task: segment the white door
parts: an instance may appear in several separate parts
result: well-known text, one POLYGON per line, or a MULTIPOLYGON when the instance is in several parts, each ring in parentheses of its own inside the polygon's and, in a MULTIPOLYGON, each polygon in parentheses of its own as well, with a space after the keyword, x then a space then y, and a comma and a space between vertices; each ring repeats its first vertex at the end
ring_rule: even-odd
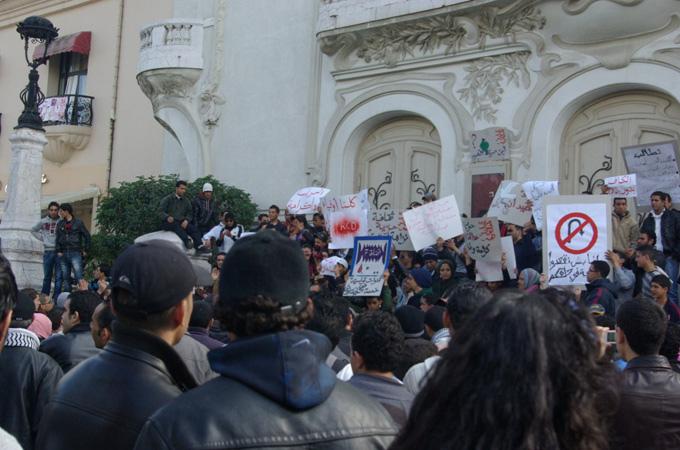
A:
POLYGON ((620 149, 625 146, 672 140, 680 138, 680 105, 672 99, 664 95, 645 91, 634 91, 605 97, 581 110, 572 118, 565 131, 562 142, 560 192, 564 194, 580 194, 586 192, 599 194, 604 177, 626 174, 626 170, 620 149))
POLYGON ((420 202, 425 193, 438 193, 439 189, 440 158, 441 146, 438 132, 431 123, 419 118, 401 118, 383 124, 369 134, 362 144, 357 158, 355 187, 357 191, 367 187, 372 208, 383 209, 403 209, 415 201, 420 202))

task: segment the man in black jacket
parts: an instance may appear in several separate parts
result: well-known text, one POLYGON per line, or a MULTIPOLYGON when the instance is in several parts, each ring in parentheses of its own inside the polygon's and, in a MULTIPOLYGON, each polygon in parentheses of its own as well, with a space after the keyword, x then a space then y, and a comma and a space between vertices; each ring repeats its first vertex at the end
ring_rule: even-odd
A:
POLYGON ((57 384, 63 375, 61 368, 52 358, 38 351, 40 341, 37 335, 26 328, 32 323, 35 307, 33 301, 26 293, 19 293, 12 320, 3 351, 0 355, 0 426, 17 438, 24 450, 33 449, 44 409, 56 390, 57 384))
POLYGON ((95 309, 101 300, 99 296, 90 291, 78 291, 70 294, 64 305, 64 310, 62 317, 63 334, 54 334, 41 343, 39 350, 52 357, 60 366, 65 374, 78 364, 86 359, 99 353, 91 337, 90 324, 95 309))
POLYGON ((230 333, 231 343, 225 347, 210 352, 209 356, 212 367, 221 376, 180 397, 156 413, 149 419, 136 444, 136 449, 261 448, 293 448, 356 449, 387 448, 396 433, 395 426, 386 411, 374 400, 346 384, 337 381, 335 373, 324 363, 332 348, 329 339, 319 333, 299 329, 309 320, 312 309, 308 298, 309 282, 307 263, 297 243, 277 233, 264 232, 238 240, 226 256, 220 279, 218 318, 230 333))
POLYGON ((129 247, 117 259, 112 270, 112 306, 116 319, 113 324, 113 335, 101 354, 82 363, 63 378, 41 424, 37 444, 38 449, 131 449, 146 419, 155 411, 183 392, 196 386, 196 382, 172 346, 184 337, 191 313, 193 290, 196 280, 190 261, 181 251, 171 244, 159 241, 149 241, 129 247))
POLYGON ((612 317, 615 317, 617 291, 613 284, 607 277, 610 271, 610 268, 607 262, 599 260, 594 260, 590 266, 587 275, 587 279, 586 290, 581 293, 581 300, 584 305, 588 307, 595 305, 601 305, 604 309, 606 314, 612 317))
POLYGON ((83 261, 90 244, 90 235, 87 229, 81 220, 73 216, 73 209, 71 205, 67 203, 63 203, 60 207, 60 214, 62 218, 57 224, 56 239, 56 251, 60 261, 62 276, 62 291, 71 291, 71 272, 73 269, 76 284, 83 280, 83 261))
POLYGON ((663 310, 651 300, 639 299, 625 302, 620 306, 616 320, 616 345, 618 351, 628 363, 620 387, 620 400, 614 419, 610 439, 612 449, 631 450, 668 450, 680 448, 680 375, 673 371, 667 359, 658 354, 666 334, 667 318, 663 310))
POLYGON ((671 301, 678 303, 678 292, 677 283, 680 265, 680 217, 671 210, 665 208, 665 206, 668 194, 658 191, 651 193, 650 200, 652 209, 648 215, 644 220, 641 227, 641 232, 655 232, 656 238, 655 249, 664 253, 665 259, 665 263, 664 270, 673 283, 669 295, 671 301))
MULTIPOLYGON (((176 182, 175 192, 161 199, 159 207, 159 214, 161 221, 160 229, 166 231, 173 231, 182 241, 187 249, 192 247, 189 237, 192 230, 191 226, 191 222, 193 218, 193 210, 191 201, 186 197, 187 183, 183 179, 176 182)), ((193 242, 197 246, 200 244, 193 242)))

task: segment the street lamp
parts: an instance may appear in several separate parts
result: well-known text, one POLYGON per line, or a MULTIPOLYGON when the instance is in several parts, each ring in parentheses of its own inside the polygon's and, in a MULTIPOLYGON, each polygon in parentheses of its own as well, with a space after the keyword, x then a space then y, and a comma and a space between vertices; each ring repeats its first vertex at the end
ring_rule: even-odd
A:
POLYGON ((39 75, 37 68, 41 65, 46 63, 48 46, 58 35, 58 31, 49 20, 38 16, 30 16, 17 25, 17 31, 24 42, 24 47, 26 62, 31 69, 29 73, 29 81, 27 85, 20 93, 20 98, 24 106, 24 109, 19 118, 18 123, 15 129, 26 128, 43 131, 42 124, 42 120, 38 109, 45 97, 41 91, 38 84, 39 75), (34 44, 42 44, 44 47, 44 52, 42 57, 33 60, 29 59, 29 40, 34 44))

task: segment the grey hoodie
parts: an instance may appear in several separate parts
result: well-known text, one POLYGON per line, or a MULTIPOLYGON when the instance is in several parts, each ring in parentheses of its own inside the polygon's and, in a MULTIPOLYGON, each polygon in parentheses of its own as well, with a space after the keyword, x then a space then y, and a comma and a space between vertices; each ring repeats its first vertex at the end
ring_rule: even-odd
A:
POLYGON ((46 216, 31 229, 35 232, 39 232, 40 238, 43 242, 45 250, 48 251, 54 251, 56 246, 56 234, 57 224, 60 219, 53 219, 48 216, 46 216))

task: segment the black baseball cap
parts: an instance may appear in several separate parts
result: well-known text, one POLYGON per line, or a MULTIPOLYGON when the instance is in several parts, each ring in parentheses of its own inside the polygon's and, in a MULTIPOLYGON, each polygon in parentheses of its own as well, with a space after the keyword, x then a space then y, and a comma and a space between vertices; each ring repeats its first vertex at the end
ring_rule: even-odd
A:
POLYGON ((115 261, 111 273, 112 298, 115 309, 126 315, 144 317, 150 314, 162 312, 176 305, 190 294, 196 285, 197 278, 190 260, 176 245, 163 240, 151 240, 132 245, 125 249, 115 261), (126 303, 121 303, 118 295, 122 289, 129 293, 126 303))
POLYGON ((28 320, 32 320, 35 310, 35 305, 33 299, 29 295, 25 293, 20 291, 17 297, 17 301, 15 306, 13 310, 12 320, 21 321, 28 320))

